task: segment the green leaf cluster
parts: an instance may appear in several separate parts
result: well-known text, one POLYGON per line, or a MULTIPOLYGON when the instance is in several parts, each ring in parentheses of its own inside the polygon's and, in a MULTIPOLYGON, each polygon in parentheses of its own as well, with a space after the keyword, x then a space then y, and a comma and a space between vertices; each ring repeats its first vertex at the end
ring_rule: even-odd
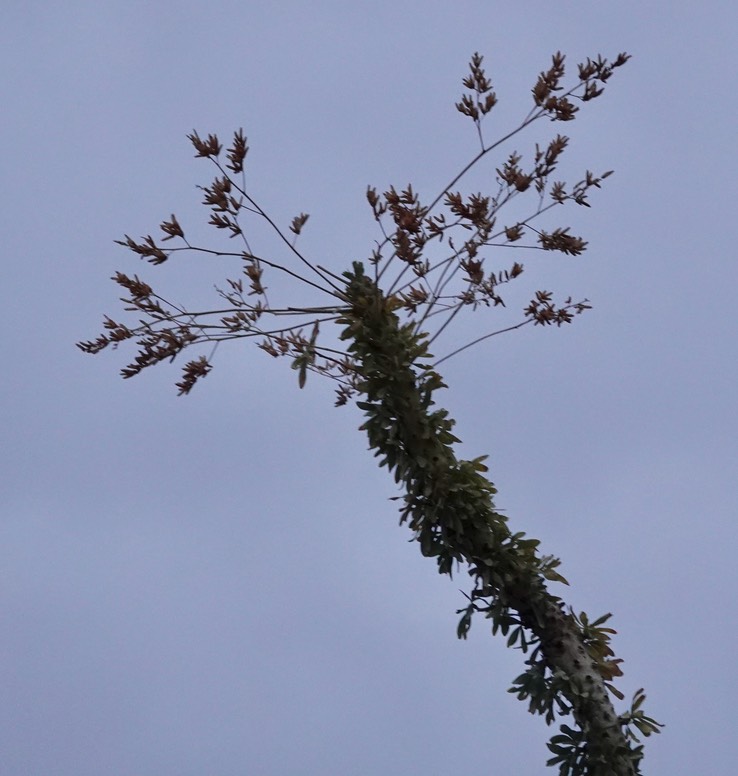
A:
POLYGON ((604 626, 610 614, 590 622, 586 615, 566 612, 561 599, 547 591, 546 582, 567 582, 557 571, 559 559, 538 554, 539 542, 509 528, 508 519, 494 508, 495 487, 485 475, 484 457, 459 461, 452 446, 460 440, 453 433, 454 422, 445 409, 435 407, 434 392, 445 387, 440 375, 431 367, 426 335, 398 317, 399 299, 385 295, 360 262, 354 262, 352 271, 344 273, 346 309, 340 319, 342 335, 357 368, 357 389, 363 398, 356 403, 366 416, 361 428, 366 432, 370 448, 403 488, 400 522, 408 525, 424 556, 436 558, 439 573, 450 575, 464 565, 474 583, 456 630, 459 638, 466 638, 475 612, 491 620, 493 633, 502 632, 510 646, 529 654, 526 671, 516 678, 510 690, 550 724, 562 716, 572 715, 578 729, 564 724, 548 745, 555 756, 548 762, 564 774, 638 774, 643 748, 634 744, 633 726, 646 735, 658 731, 659 725, 640 711, 641 697, 628 714, 616 716, 606 690, 623 697, 609 682, 621 673, 608 642, 614 631, 604 626))

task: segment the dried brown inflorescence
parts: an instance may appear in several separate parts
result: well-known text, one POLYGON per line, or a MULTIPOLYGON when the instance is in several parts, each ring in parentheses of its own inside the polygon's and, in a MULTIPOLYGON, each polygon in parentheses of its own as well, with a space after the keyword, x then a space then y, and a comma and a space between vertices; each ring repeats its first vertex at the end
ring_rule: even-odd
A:
MULTIPOLYGON (((550 251, 578 257, 588 243, 564 225, 548 230, 533 224, 552 208, 569 202, 589 207, 588 196, 612 171, 596 175, 588 171, 573 187, 552 178, 570 139, 558 133, 545 145, 536 144, 529 167, 517 151, 510 152, 496 170, 497 188, 494 192, 462 192, 457 185, 468 171, 534 121, 545 117, 555 121, 572 121, 582 103, 599 96, 614 70, 626 62, 629 56, 621 53, 611 63, 599 56, 578 65, 578 80, 565 88, 565 57, 556 52, 548 70, 540 73, 532 89, 533 108, 518 126, 493 144, 483 141, 483 121, 499 101, 483 66, 483 57, 475 52, 463 83, 467 90, 455 107, 475 123, 481 150, 430 202, 425 203, 411 185, 399 190, 392 186, 381 194, 371 185, 365 194, 383 237, 369 257, 376 278, 409 321, 435 339, 463 308, 504 307, 503 287, 523 275, 525 264, 519 259, 501 267, 490 258, 492 247, 550 251), (527 212, 504 222, 502 217, 522 195, 536 194, 527 212)), ((226 278, 226 288, 216 290, 224 304, 197 311, 168 301, 144 281, 118 271, 113 280, 126 291, 125 309, 138 315, 137 323, 123 324, 106 317, 101 335, 78 345, 91 354, 132 339, 139 348, 137 356, 121 373, 128 378, 195 345, 209 344, 212 352, 185 363, 179 393, 188 393, 200 378, 210 373, 212 353, 221 341, 255 336, 264 352, 296 360, 303 384, 306 370, 325 374, 336 381, 339 405, 356 392, 355 368, 347 352, 326 346, 306 333, 337 319, 345 307, 340 278, 306 259, 294 245, 310 216, 301 212, 283 232, 246 189, 243 169, 249 148, 242 129, 238 129, 226 150, 215 133, 202 138, 195 130, 188 136, 197 156, 211 161, 219 172, 208 186, 201 187, 211 226, 242 242, 242 250, 219 250, 190 244, 175 214, 160 223, 161 244, 149 234, 137 241, 127 235, 117 242, 156 266, 185 250, 240 263, 240 276, 226 278), (280 306, 270 300, 264 277, 267 269, 325 293, 327 304, 311 308, 294 301, 280 306), (254 253, 246 236, 245 214, 267 221, 288 251, 287 259, 271 260, 254 253)), ((590 306, 587 300, 555 302, 549 290, 537 290, 522 311, 523 320, 500 331, 531 324, 566 324, 590 306)), ((462 350, 471 343, 458 347, 439 361, 462 350)), ((493 331, 474 340, 478 342, 499 332, 493 331)))

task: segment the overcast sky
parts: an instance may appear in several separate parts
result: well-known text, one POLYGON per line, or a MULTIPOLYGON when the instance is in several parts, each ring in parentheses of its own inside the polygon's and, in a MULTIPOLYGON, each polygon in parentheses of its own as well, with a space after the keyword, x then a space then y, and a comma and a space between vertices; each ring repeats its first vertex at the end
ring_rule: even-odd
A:
MULTIPOLYGON (((465 578, 441 578, 398 523, 394 484, 367 450, 356 408, 334 409, 331 384, 312 377, 302 392, 286 362, 273 360, 248 342, 219 349, 213 373, 186 398, 176 397, 177 366, 161 366, 125 382, 118 376, 131 351, 84 356, 73 343, 98 335, 103 314, 121 314, 112 272, 134 273, 189 304, 204 304, 230 269, 225 265, 147 266, 112 240, 151 233, 174 211, 184 226, 209 236, 197 185, 211 182, 211 168, 192 154, 187 132, 228 134, 242 126, 249 139, 248 180, 255 197, 284 225, 301 210, 312 214, 300 247, 336 273, 369 254, 378 235, 364 198, 365 187, 413 184, 428 199, 478 150, 474 127, 454 109, 470 54, 481 51, 501 103, 486 129, 489 140, 528 112, 532 83, 557 49, 570 61, 627 51, 634 57, 571 125, 538 123, 512 145, 523 154, 560 130, 573 138, 563 169, 571 180, 585 169, 617 171, 586 208, 562 209, 561 219, 590 242, 583 257, 516 255, 526 266, 520 294, 539 287, 592 300, 595 309, 561 330, 526 329, 488 341, 443 364, 449 389, 440 397, 458 423, 461 456, 490 455, 490 473, 514 530, 524 530, 563 560, 567 601, 594 617, 612 611, 625 695, 645 686, 648 712, 668 726, 646 745, 646 774, 733 774, 738 756, 735 705, 737 487, 735 163, 736 4, 729 2, 274 2, 4 2, 0 23, 3 277, 0 292, 3 432, 0 456, 0 772, 5 776, 217 776, 315 774, 543 773, 549 730, 505 690, 524 666, 479 620, 465 643, 454 636, 465 578)), ((459 322, 445 347, 515 319, 524 297, 508 316, 482 311, 459 322)), ((468 185, 491 185, 497 158, 468 185)))

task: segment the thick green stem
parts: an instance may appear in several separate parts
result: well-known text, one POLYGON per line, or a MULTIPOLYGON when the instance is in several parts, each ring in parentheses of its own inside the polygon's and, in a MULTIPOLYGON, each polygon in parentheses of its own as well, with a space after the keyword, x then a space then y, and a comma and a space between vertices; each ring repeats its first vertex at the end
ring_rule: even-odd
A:
POLYGON ((350 309, 341 321, 346 325, 342 337, 347 340, 361 376, 359 407, 363 410, 370 446, 405 489, 401 522, 407 522, 426 556, 436 557, 440 573, 451 574, 455 563, 465 565, 474 581, 469 616, 473 610, 484 612, 505 633, 512 624, 528 631, 527 645, 536 645, 528 665, 547 674, 538 691, 528 684, 518 697, 530 699, 530 710, 545 713, 550 722, 556 713, 572 713, 581 733, 579 769, 570 773, 632 776, 637 773, 642 748, 630 746, 610 700, 602 673, 588 649, 581 629, 573 615, 567 613, 561 600, 547 591, 541 558, 536 553, 537 542, 511 532, 505 517, 494 510, 495 487, 482 473, 487 470, 480 461, 457 460, 452 445, 459 440, 450 432, 454 424, 444 409, 433 409, 433 391, 444 386, 439 375, 423 364, 429 357, 424 335, 415 335, 411 325, 403 325, 395 313, 396 305, 364 272, 361 263, 355 263, 353 273, 347 273, 346 299, 350 309))

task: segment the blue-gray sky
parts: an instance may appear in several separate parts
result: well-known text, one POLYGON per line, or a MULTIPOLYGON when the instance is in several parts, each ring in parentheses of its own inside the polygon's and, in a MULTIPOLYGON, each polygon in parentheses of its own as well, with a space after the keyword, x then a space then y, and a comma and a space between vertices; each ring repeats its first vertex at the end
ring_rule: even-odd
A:
MULTIPOLYGON (((735 241, 735 5, 727 2, 493 3, 4 2, 0 31, 4 273, 2 287, 3 439, 0 468, 0 747, 3 776, 375 774, 542 773, 549 731, 506 691, 522 662, 478 620, 465 643, 454 636, 464 579, 441 579, 398 524, 393 484, 367 451, 355 408, 334 409, 331 385, 313 378, 298 392, 294 372, 247 343, 219 350, 213 373, 186 398, 176 398, 177 367, 160 367, 126 382, 118 377, 126 352, 84 356, 73 345, 98 333, 102 314, 120 311, 111 275, 117 268, 196 303, 228 272, 217 266, 150 267, 111 241, 151 233, 171 212, 206 235, 197 183, 208 184, 212 173, 184 138, 194 128, 226 137, 241 125, 249 139, 249 185, 282 224, 302 210, 312 214, 300 246, 335 271, 369 254, 378 235, 363 197, 367 185, 414 184, 422 195, 434 194, 477 149, 473 126, 453 109, 471 52, 481 51, 501 103, 485 130, 490 138, 528 111, 529 89, 556 49, 577 60, 627 51, 634 57, 571 125, 538 124, 514 145, 523 153, 558 129, 573 138, 566 169, 616 170, 591 204, 562 214, 591 244, 583 258, 524 256, 529 285, 591 298, 595 309, 562 330, 524 330, 486 342, 443 365, 449 389, 443 394, 468 457, 490 453, 490 474, 513 527, 543 540, 543 550, 562 557, 567 601, 594 616, 613 611, 625 695, 645 686, 648 710, 668 727, 647 745, 647 774, 735 772, 736 519, 738 446, 736 440, 735 241)), ((451 343, 496 325, 495 314, 480 313, 459 323, 451 343)), ((492 165, 473 179, 476 187, 494 179, 492 165)))

